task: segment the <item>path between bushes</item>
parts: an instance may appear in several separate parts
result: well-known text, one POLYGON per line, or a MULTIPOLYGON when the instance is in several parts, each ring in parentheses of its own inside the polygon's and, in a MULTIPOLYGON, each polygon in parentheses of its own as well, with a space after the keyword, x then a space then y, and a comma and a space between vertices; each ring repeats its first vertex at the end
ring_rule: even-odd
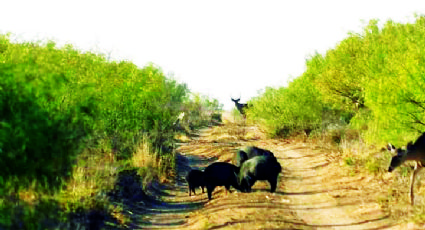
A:
POLYGON ((201 131, 199 136, 186 143, 181 144, 177 158, 177 177, 175 183, 158 186, 159 201, 135 210, 134 214, 140 216, 134 224, 138 227, 145 229, 406 229, 395 222, 381 207, 377 198, 382 189, 377 190, 379 181, 370 176, 349 175, 345 166, 341 166, 336 156, 318 148, 299 142, 292 142, 285 140, 273 140, 264 138, 254 127, 248 127, 229 122, 222 126, 209 128, 201 131), (283 168, 278 184, 277 192, 272 194, 268 183, 261 181, 256 182, 251 193, 241 193, 232 188, 233 192, 226 195, 224 187, 219 187, 214 190, 212 201, 208 201, 206 191, 202 194, 200 189, 196 189, 196 194, 189 197, 187 184, 184 178, 190 167, 202 169, 211 163, 217 161, 232 162, 232 158, 237 149, 247 145, 252 145, 271 150, 278 159, 283 168))

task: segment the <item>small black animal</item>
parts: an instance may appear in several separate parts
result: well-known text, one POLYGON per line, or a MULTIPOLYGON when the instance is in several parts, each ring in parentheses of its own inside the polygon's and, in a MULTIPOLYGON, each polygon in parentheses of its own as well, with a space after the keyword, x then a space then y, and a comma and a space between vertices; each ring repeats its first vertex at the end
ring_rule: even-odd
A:
POLYGON ((187 183, 188 181, 189 191, 189 196, 191 196, 191 194, 192 190, 195 195, 196 195, 195 190, 197 187, 201 187, 202 189, 202 193, 204 193, 205 182, 204 179, 204 172, 203 172, 199 170, 192 169, 187 175, 186 178, 187 183))
POLYGON ((277 183, 278 176, 282 169, 281 165, 274 156, 256 156, 248 160, 243 163, 240 169, 238 181, 241 191, 246 192, 250 192, 252 187, 257 180, 267 180, 270 184, 272 193, 276 191, 277 183))
POLYGON ((236 153, 235 162, 236 166, 241 167, 243 162, 256 156, 273 156, 274 158, 274 154, 271 151, 253 146, 248 146, 242 150, 238 150, 237 155, 236 153))
POLYGON ((240 103, 239 104, 240 98, 236 99, 231 98, 231 99, 235 104, 236 107, 243 117, 246 118, 246 111, 245 111, 248 107, 249 109, 249 105, 245 103, 240 103))
POLYGON ((226 190, 226 195, 228 190, 230 192, 230 186, 232 186, 236 189, 240 190, 237 177, 238 179, 239 168, 232 164, 224 162, 216 162, 209 165, 204 171, 205 187, 206 185, 208 195, 208 199, 211 200, 212 198, 212 193, 216 186, 225 186, 226 190))

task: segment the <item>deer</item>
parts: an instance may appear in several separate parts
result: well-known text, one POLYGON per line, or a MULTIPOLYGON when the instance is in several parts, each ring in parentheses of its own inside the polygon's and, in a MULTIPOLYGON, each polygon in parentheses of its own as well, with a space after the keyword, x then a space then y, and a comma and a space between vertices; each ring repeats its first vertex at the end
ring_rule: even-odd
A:
POLYGON ((397 148, 390 143, 387 145, 387 149, 392 153, 397 153, 392 158, 390 165, 387 172, 391 172, 401 165, 406 161, 414 161, 415 163, 414 170, 411 176, 410 183, 410 195, 411 205, 414 205, 414 195, 413 188, 416 176, 422 170, 425 165, 425 132, 414 142, 416 143, 409 142, 406 147, 406 150, 397 148))
POLYGON ((231 99, 235 104, 235 105, 238 110, 243 116, 245 119, 246 117, 245 109, 249 107, 248 104, 244 103, 239 103, 240 99, 241 98, 235 99, 231 98, 231 99))

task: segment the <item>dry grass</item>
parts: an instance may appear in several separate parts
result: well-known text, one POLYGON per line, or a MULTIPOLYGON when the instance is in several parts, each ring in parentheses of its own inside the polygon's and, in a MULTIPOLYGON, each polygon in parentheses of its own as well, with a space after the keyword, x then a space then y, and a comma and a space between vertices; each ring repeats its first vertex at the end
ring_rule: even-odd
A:
POLYGON ((240 124, 228 124, 230 125, 213 127, 211 131, 208 134, 207 140, 209 140, 213 142, 225 142, 242 140, 244 139, 246 134, 247 134, 247 130, 245 126, 240 124))
POLYGON ((163 159, 159 157, 157 153, 153 152, 151 145, 146 137, 144 137, 130 159, 126 162, 130 163, 128 164, 122 161, 118 162, 111 153, 91 153, 88 148, 85 152, 78 157, 77 164, 73 170, 73 175, 66 189, 61 191, 60 198, 69 207, 81 207, 87 210, 94 209, 103 209, 116 219, 121 226, 126 226, 130 221, 128 214, 120 204, 111 204, 107 197, 100 197, 95 195, 102 191, 108 191, 113 189, 120 169, 126 168, 129 166, 138 168, 143 180, 144 187, 154 181, 166 176, 164 172, 160 171, 160 167, 163 163, 163 159))
POLYGON ((164 182, 167 180, 169 172, 168 173, 161 169, 163 164, 164 164, 163 160, 157 152, 153 151, 150 143, 147 138, 148 137, 143 137, 141 142, 132 156, 130 160, 133 167, 139 168, 139 173, 143 179, 143 183, 144 187, 150 187, 151 183, 158 180, 164 182))
MULTIPOLYGON (((252 194, 235 192, 225 195, 224 188, 217 188, 213 194, 213 200, 208 201, 205 194, 188 197, 186 188, 166 192, 171 194, 165 197, 172 204, 178 203, 190 206, 191 202, 206 202, 201 209, 182 215, 184 225, 178 227, 187 227, 193 229, 260 229, 264 228, 277 229, 281 228, 298 229, 332 228, 343 229, 362 229, 366 228, 377 229, 385 228, 398 229, 423 229, 424 197, 425 187, 420 186, 419 179, 416 187, 417 207, 410 206, 407 187, 411 170, 409 167, 403 167, 392 173, 386 173, 391 155, 376 146, 368 146, 358 138, 358 133, 349 130, 339 131, 314 138, 300 135, 290 140, 284 139, 268 139, 261 130, 244 122, 234 122, 224 115, 223 120, 224 125, 207 129, 202 132, 199 138, 192 139, 189 144, 182 145, 178 150, 194 162, 189 166, 204 167, 214 161, 231 162, 236 150, 247 145, 253 145, 270 150, 276 154, 283 168, 283 172, 278 186, 278 193, 270 194, 268 183, 258 182, 254 185, 252 194), (347 223, 347 225, 339 225, 337 223, 347 223)), ((158 213, 157 226, 161 226, 163 217, 158 213)))
MULTIPOLYGON (((389 214, 389 217, 401 224, 402 228, 413 227, 410 229, 420 229, 424 227, 425 219, 425 187, 421 181, 425 172, 421 172, 417 179, 414 187, 415 199, 415 207, 410 204, 409 188, 410 182, 410 176, 413 172, 413 163, 406 163, 395 171, 391 173, 387 172, 392 157, 390 153, 386 151, 385 146, 381 146, 369 145, 364 142, 357 131, 348 129, 334 130, 330 132, 320 133, 316 133, 307 138, 303 134, 291 136, 291 141, 295 142, 304 143, 308 145, 315 146, 329 153, 327 157, 330 161, 339 162, 331 171, 339 171, 339 174, 347 176, 348 178, 358 176, 368 179, 357 185, 366 187, 374 192, 374 196, 377 201, 383 210, 389 214)), ((361 211, 360 207, 357 211, 361 211)))
POLYGON ((208 134, 208 140, 215 142, 223 142, 250 141, 264 139, 266 138, 266 134, 257 126, 255 126, 238 114, 232 114, 229 112, 225 112, 222 117, 223 125, 214 127, 212 129, 208 134))
POLYGON ((176 134, 174 138, 176 138, 174 139, 182 143, 186 143, 190 141, 190 137, 189 137, 185 134, 180 133, 176 134))
POLYGON ((155 161, 155 157, 156 155, 157 154, 153 153, 150 143, 148 142, 146 138, 143 138, 141 142, 132 156, 131 159, 132 166, 141 168, 142 167, 156 167, 160 165, 160 163, 155 161))
MULTIPOLYGON (((108 153, 92 153, 97 150, 87 149, 77 157, 77 165, 72 168, 72 176, 64 189, 60 191, 58 199, 62 200, 64 202, 73 203, 77 203, 86 198, 92 196, 101 190, 110 190, 115 183, 115 175, 118 167, 117 163, 112 155, 108 153)), ((37 186, 35 184, 26 189, 19 190, 19 199, 29 204, 34 204, 43 196, 47 197, 47 194, 42 194, 34 188, 37 186)))
MULTIPOLYGON (((341 166, 349 167, 350 175, 359 175, 365 177, 370 177, 373 182, 367 185, 376 191, 376 196, 381 207, 389 213, 390 217, 405 226, 419 226, 425 224, 425 187, 421 186, 421 179, 423 176, 423 171, 418 177, 414 186, 415 200, 415 205, 411 206, 409 193, 410 189, 410 176, 413 172, 413 162, 407 162, 390 174, 388 170, 392 155, 385 148, 385 146, 379 146, 369 145, 362 141, 358 133, 349 130, 348 134, 344 135, 337 147, 341 154, 341 166)), ((327 140, 329 146, 332 141, 327 140)))
MULTIPOLYGON (((183 226, 175 226, 177 230, 185 227, 193 229, 277 229, 281 228, 296 229, 336 228, 345 229, 379 228, 397 223, 398 218, 408 219, 410 211, 397 202, 407 202, 406 196, 396 187, 404 184, 396 185, 399 175, 385 173, 380 170, 373 172, 368 167, 375 165, 384 169, 388 167, 389 156, 380 151, 377 147, 368 147, 361 142, 356 141, 355 134, 345 132, 338 145, 332 144, 334 140, 332 136, 318 139, 302 136, 290 140, 282 139, 268 139, 260 129, 240 123, 230 122, 224 125, 204 130, 199 137, 191 140, 189 144, 182 145, 179 149, 183 156, 187 157, 189 166, 204 168, 213 161, 231 162, 237 149, 250 145, 271 150, 277 157, 283 168, 276 194, 270 194, 268 183, 260 181, 255 184, 252 193, 243 193, 235 192, 227 194, 221 186, 213 192, 213 200, 209 201, 204 194, 188 197, 186 187, 167 190, 163 201, 170 201, 170 205, 178 203, 182 206, 186 205, 190 208, 192 203, 206 202, 201 208, 188 214, 181 213, 183 226), (338 223, 347 223, 347 227, 343 225, 338 227, 338 223), (351 165, 347 163, 349 158, 353 158, 351 165), (364 221, 366 224, 355 224, 364 221), (250 134, 255 137, 247 138, 250 134)), ((162 226, 166 214, 156 214, 149 217, 149 220, 155 219, 156 226, 162 226)), ((224 123, 227 116, 223 116, 224 123)))
POLYGON ((118 166, 116 161, 110 153, 94 153, 90 151, 97 151, 88 149, 77 157, 77 165, 73 168, 72 177, 68 183, 66 189, 61 192, 61 197, 65 199, 68 202, 78 202, 85 198, 92 196, 101 190, 105 190, 112 189, 116 179, 115 175, 116 175, 118 166))

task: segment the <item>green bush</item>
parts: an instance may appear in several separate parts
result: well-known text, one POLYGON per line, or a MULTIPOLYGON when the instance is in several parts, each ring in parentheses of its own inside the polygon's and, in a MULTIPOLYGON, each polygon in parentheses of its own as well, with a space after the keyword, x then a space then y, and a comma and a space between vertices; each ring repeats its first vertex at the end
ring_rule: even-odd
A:
POLYGON ((288 88, 282 87, 277 89, 271 88, 267 88, 265 92, 259 97, 252 100, 252 107, 248 111, 249 118, 262 122, 268 129, 272 136, 284 136, 295 132, 304 131, 308 133, 321 126, 323 105, 321 100, 321 96, 307 76, 302 76, 290 82, 288 88))
POLYGON ((158 67, 149 65, 141 69, 129 62, 108 62, 103 56, 90 53, 82 53, 67 45, 59 50, 52 41, 45 44, 37 43, 11 43, 7 36, 0 36, 0 107, 1 111, 0 122, 0 185, 10 180, 19 181, 19 187, 36 180, 45 186, 58 187, 63 178, 69 175, 75 157, 86 144, 90 147, 96 147, 99 140, 110 139, 110 149, 120 158, 126 158, 130 156, 134 145, 143 134, 148 134, 155 147, 160 148, 164 145, 171 145, 174 128, 173 123, 180 112, 183 102, 187 100, 188 90, 186 86, 166 77, 158 67))
POLYGON ((389 21, 380 29, 376 20, 371 20, 362 33, 358 34, 351 33, 333 49, 328 50, 325 55, 315 54, 306 61, 307 68, 303 75, 297 78, 286 87, 276 89, 267 88, 264 93, 253 101, 252 117, 260 121, 267 126, 272 133, 287 132, 304 129, 310 127, 321 127, 326 129, 332 123, 339 125, 345 125, 350 124, 351 128, 358 129, 368 142, 381 144, 389 141, 401 145, 416 138, 419 134, 425 130, 425 80, 424 76, 425 68, 425 16, 419 16, 414 23, 401 24, 389 21))
POLYGON ((362 130, 363 134, 369 142, 381 143, 389 141, 399 144, 404 144, 409 140, 413 139, 421 132, 425 130, 424 115, 424 80, 423 75, 424 69, 425 17, 418 17, 415 23, 400 24, 389 21, 380 29, 377 25, 377 21, 372 19, 362 34, 351 34, 334 49, 327 52, 325 56, 315 55, 310 62, 316 63, 307 67, 317 76, 314 80, 316 87, 321 91, 326 103, 331 103, 333 107, 346 109, 354 115, 354 126, 362 130))
POLYGON ((221 114, 223 105, 219 103, 217 99, 212 99, 207 96, 196 93, 191 93, 186 99, 183 103, 181 111, 185 114, 180 122, 180 126, 187 132, 191 130, 203 127, 211 124, 215 121, 221 121, 221 114))
POLYGON ((175 156, 173 151, 177 117, 183 112, 187 113, 186 124, 194 129, 209 124, 213 116, 221 112, 221 105, 215 100, 189 92, 187 86, 165 76, 160 68, 150 64, 141 69, 129 62, 109 62, 101 55, 75 50, 70 44, 58 49, 54 42, 40 43, 11 43, 7 35, 0 35, 0 228, 13 226, 18 223, 29 229, 41 229, 43 220, 51 217, 55 219, 62 218, 66 219, 66 212, 72 212, 79 208, 91 208, 88 203, 108 205, 108 200, 99 200, 95 194, 114 185, 103 183, 114 179, 112 168, 127 167, 128 161, 142 141, 148 141, 157 162, 158 172, 172 172, 175 167, 175 156), (21 200, 21 191, 29 191, 36 196, 28 201, 21 200), (51 206, 44 205, 43 195, 57 203, 51 206), (90 160, 90 167, 84 162, 90 160))
POLYGON ((0 109, 1 113, 0 122, 0 149, 1 153, 0 168, 0 196, 3 192, 5 182, 10 180, 19 181, 19 186, 24 186, 35 180, 39 181, 43 186, 50 186, 55 189, 60 185, 63 177, 68 177, 70 173, 72 162, 78 151, 81 142, 91 130, 85 124, 93 120, 90 108, 92 101, 88 97, 73 106, 60 108, 54 98, 58 96, 55 91, 59 87, 60 75, 51 74, 47 80, 40 80, 36 73, 23 65, 4 64, 0 66, 0 109))

